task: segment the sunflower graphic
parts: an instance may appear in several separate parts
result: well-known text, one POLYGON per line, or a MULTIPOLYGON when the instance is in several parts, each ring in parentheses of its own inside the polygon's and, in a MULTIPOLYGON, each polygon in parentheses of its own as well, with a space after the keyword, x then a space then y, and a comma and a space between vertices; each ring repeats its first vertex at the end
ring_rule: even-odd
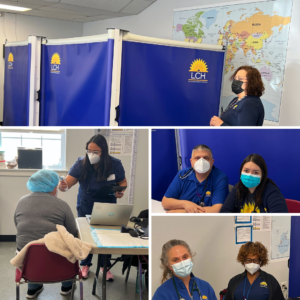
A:
POLYGON ((241 208, 241 213, 252 213, 254 210, 256 213, 260 213, 260 210, 257 206, 255 209, 255 203, 251 202, 253 203, 245 203, 242 209, 241 208))

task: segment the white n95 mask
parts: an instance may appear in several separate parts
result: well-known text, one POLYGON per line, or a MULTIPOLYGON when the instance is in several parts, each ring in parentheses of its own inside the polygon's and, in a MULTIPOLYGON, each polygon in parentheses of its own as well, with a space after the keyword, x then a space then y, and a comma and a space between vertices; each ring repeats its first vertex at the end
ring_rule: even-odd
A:
POLYGON ((97 164, 100 160, 100 156, 93 153, 88 153, 88 157, 91 164, 97 164))
POLYGON ((175 274, 180 277, 187 277, 192 272, 193 264, 191 260, 192 259, 187 259, 178 263, 171 265, 175 274))
POLYGON ((245 264, 245 269, 252 275, 260 269, 260 265, 259 264, 251 263, 249 264, 245 264))
POLYGON ((194 164, 194 168, 196 172, 201 173, 205 173, 210 170, 210 163, 206 160, 202 158, 201 158, 194 164))

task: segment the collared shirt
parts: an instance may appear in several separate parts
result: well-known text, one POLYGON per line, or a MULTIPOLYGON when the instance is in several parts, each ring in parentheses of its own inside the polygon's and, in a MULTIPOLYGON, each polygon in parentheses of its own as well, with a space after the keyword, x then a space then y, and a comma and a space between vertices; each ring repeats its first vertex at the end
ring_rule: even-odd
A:
MULTIPOLYGON (((171 278, 164 282, 156 291, 152 299, 153 300, 164 300, 162 299, 171 300, 179 300, 179 298, 173 283, 173 279, 171 278)), ((203 300, 217 300, 215 293, 213 289, 209 283, 196 277, 191 273, 191 279, 189 283, 189 290, 192 290, 194 280, 200 291, 203 300)), ((175 283, 178 291, 181 297, 186 300, 191 299, 187 290, 183 282, 178 278, 174 276, 175 283)), ((192 294, 194 300, 201 300, 200 296, 195 287, 192 294)))
POLYGON ((213 166, 211 171, 207 179, 200 183, 196 177, 196 175, 194 171, 187 177, 181 180, 180 176, 183 176, 187 173, 189 169, 184 169, 178 172, 165 194, 165 197, 170 198, 181 200, 188 200, 195 203, 199 205, 200 200, 203 199, 204 205, 207 206, 211 206, 217 204, 223 204, 229 192, 228 189, 228 179, 226 175, 220 170, 214 166, 213 166), (202 197, 204 193, 204 197, 202 197))
POLYGON ((112 161, 112 168, 111 173, 106 180, 98 182, 96 178, 97 174, 96 170, 92 173, 90 179, 85 181, 80 179, 83 169, 83 161, 84 157, 79 157, 78 159, 70 169, 68 175, 69 175, 79 180, 79 186, 77 200, 77 210, 82 212, 80 215, 91 214, 93 207, 94 202, 112 203, 116 203, 116 198, 111 200, 105 199, 96 199, 92 198, 92 195, 99 190, 102 186, 114 184, 123 181, 125 178, 125 171, 120 160, 113 157, 111 157, 112 161))
POLYGON ((245 295, 246 298, 246 300, 267 300, 269 296, 269 288, 267 282, 266 282, 260 277, 257 278, 253 283, 251 290, 250 289, 250 283, 247 277, 245 277, 245 278, 239 285, 235 291, 234 294, 234 299, 237 300, 242 300, 245 295), (244 293, 244 286, 245 288, 245 294, 244 293), (245 281, 246 279, 246 287, 245 285, 245 281), (247 297, 248 293, 249 291, 249 296, 247 297))

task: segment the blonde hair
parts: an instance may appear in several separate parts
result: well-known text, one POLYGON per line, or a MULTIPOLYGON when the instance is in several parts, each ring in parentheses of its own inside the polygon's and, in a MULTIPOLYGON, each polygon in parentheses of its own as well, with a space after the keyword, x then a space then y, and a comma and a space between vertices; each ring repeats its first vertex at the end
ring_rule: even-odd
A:
POLYGON ((182 246, 186 248, 191 256, 192 257, 196 254, 192 254, 191 250, 189 246, 186 242, 181 240, 174 239, 169 241, 163 245, 162 250, 161 259, 160 257, 161 264, 160 266, 163 271, 162 280, 161 278, 161 283, 164 283, 165 281, 173 276, 173 274, 170 268, 169 269, 168 254, 169 250, 175 246, 182 246))

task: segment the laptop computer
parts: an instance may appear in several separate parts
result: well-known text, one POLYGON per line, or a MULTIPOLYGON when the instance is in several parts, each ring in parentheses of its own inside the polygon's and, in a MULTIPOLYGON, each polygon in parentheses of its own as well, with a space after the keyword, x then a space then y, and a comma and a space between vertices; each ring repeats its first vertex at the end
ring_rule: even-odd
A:
POLYGON ((95 202, 93 207, 92 214, 93 215, 86 215, 86 217, 88 221, 91 225, 103 225, 116 226, 127 225, 128 222, 133 209, 133 205, 123 204, 119 204, 103 203, 95 202))

